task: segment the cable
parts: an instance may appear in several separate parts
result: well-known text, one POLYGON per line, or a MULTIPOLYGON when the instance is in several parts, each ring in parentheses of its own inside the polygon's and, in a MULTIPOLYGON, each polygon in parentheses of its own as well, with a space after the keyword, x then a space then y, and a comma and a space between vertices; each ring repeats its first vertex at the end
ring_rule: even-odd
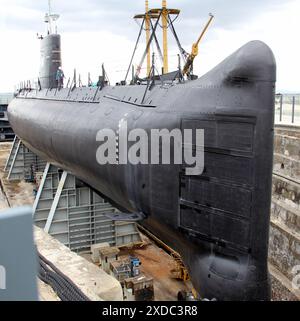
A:
POLYGON ((177 43, 180 53, 185 64, 186 62, 186 61, 189 55, 184 49, 181 44, 179 38, 177 34, 174 26, 173 23, 177 18, 172 21, 170 18, 170 22, 171 30, 177 43))
POLYGON ((151 30, 154 31, 154 37, 156 45, 161 61, 162 63, 163 61, 163 56, 159 43, 157 39, 156 34, 154 30, 154 27, 152 22, 150 19, 151 26, 151 30))
POLYGON ((91 301, 73 282, 72 280, 65 275, 58 269, 56 268, 54 264, 49 261, 37 251, 39 260, 39 271, 38 276, 40 280, 52 287, 58 296, 62 301, 91 301))
POLYGON ((126 83, 129 72, 135 55, 135 53, 137 49, 138 45, 142 32, 145 21, 145 18, 144 18, 138 35, 135 46, 131 59, 129 64, 125 78, 125 83, 126 83))
POLYGON ((152 31, 150 38, 148 42, 144 53, 140 62, 138 66, 138 68, 136 72, 135 77, 136 79, 139 76, 140 70, 145 59, 147 55, 147 53, 149 49, 157 28, 158 23, 161 16, 161 12, 156 22, 153 30, 152 31))

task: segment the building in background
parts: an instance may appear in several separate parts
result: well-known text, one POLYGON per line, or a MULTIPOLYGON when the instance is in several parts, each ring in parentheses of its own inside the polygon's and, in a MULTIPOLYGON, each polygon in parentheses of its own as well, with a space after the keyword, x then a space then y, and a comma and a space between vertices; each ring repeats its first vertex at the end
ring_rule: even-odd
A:
POLYGON ((0 93, 0 141, 11 141, 14 139, 15 135, 9 123, 7 115, 7 109, 8 105, 13 98, 13 94, 11 93, 0 93))

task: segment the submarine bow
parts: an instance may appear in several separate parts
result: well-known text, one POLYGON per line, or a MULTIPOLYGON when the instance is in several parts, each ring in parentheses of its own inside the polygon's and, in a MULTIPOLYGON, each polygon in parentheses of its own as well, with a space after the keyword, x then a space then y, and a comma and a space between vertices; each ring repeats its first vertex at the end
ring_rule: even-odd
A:
POLYGON ((154 234, 181 254, 195 288, 202 298, 225 300, 270 300, 270 287, 267 263, 269 230, 273 148, 273 128, 276 67, 274 56, 269 48, 261 41, 252 41, 241 48, 201 78, 183 83, 168 85, 157 84, 148 89, 143 85, 122 86, 98 88, 83 87, 33 91, 22 91, 8 106, 9 120, 15 132, 28 148, 44 159, 73 174, 126 211, 143 213, 145 220, 141 223, 154 234), (99 129, 109 128, 117 131, 120 121, 126 119, 129 130, 140 127, 148 132, 152 129, 204 129, 204 172, 198 176, 187 175, 186 165, 145 164, 101 165, 96 161, 96 153, 99 143, 96 139, 99 129))

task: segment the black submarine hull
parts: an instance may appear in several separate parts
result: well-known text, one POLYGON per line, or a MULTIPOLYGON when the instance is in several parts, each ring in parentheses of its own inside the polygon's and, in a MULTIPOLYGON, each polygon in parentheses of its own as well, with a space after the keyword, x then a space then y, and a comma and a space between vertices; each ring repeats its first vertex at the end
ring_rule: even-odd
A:
POLYGON ((9 120, 15 132, 30 149, 46 160, 72 173, 113 202, 122 210, 143 213, 147 218, 141 223, 161 239, 180 253, 189 272, 194 286, 202 298, 224 300, 270 300, 270 287, 267 263, 269 229, 273 148, 273 135, 276 64, 271 50, 262 42, 254 41, 245 45, 200 79, 176 85, 158 84, 148 90, 145 85, 106 87, 102 89, 85 87, 72 89, 29 91, 22 91, 10 104, 8 110, 9 120), (99 130, 107 128, 117 131, 121 121, 127 120, 128 131, 142 127, 147 133, 154 129, 204 129, 204 172, 198 176, 186 175, 185 165, 143 164, 101 165, 97 162, 96 155, 99 144, 96 138, 99 130))

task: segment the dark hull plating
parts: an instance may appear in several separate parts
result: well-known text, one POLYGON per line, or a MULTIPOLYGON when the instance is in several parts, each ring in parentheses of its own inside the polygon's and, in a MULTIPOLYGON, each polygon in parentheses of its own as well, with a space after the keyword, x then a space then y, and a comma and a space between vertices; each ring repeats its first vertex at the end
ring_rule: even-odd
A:
POLYGON ((142 223, 160 238, 180 253, 190 273, 194 287, 202 297, 224 300, 264 300, 270 297, 267 263, 273 144, 274 89, 276 68, 273 54, 265 44, 255 41, 244 46, 203 77, 195 81, 169 86, 156 85, 152 90, 147 92, 146 99, 142 104, 145 86, 106 87, 102 90, 83 88, 24 92, 11 102, 9 109, 9 119, 15 132, 29 148, 45 159, 72 173, 127 211, 143 212, 148 218, 142 223), (99 165, 96 160, 96 151, 99 145, 96 139, 97 132, 104 128, 118 129, 120 119, 127 119, 128 129, 137 128, 150 129, 200 128, 205 130, 205 170, 201 176, 186 176, 182 165, 99 165))

